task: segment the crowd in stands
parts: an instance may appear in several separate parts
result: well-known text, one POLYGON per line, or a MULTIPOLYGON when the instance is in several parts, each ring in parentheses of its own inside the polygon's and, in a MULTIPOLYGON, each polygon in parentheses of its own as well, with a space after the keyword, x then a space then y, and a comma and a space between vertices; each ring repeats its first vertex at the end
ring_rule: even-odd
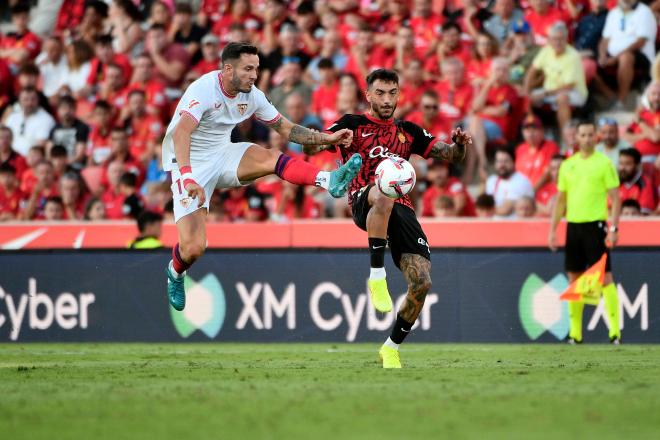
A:
MULTIPOLYGON (((161 139, 184 88, 200 76, 218 68, 222 48, 230 41, 250 41, 261 49, 259 84, 282 114, 298 124, 321 130, 344 114, 366 112, 365 77, 373 68, 394 68, 400 75, 401 96, 395 117, 413 121, 440 139, 448 140, 451 129, 459 124, 471 133, 475 142, 466 162, 460 166, 413 157, 418 182, 411 196, 419 215, 430 217, 483 217, 506 218, 549 217, 556 192, 556 182, 561 161, 576 151, 575 136, 576 119, 591 118, 597 124, 598 150, 607 155, 619 170, 624 215, 660 215, 660 57, 656 58, 660 1, 608 0, 291 0, 53 0, 59 7, 55 15, 36 0, 10 0, 0 5, 0 220, 90 220, 140 218, 172 219, 171 181, 161 167, 161 139)), ((212 223, 348 217, 347 201, 333 199, 320 189, 293 186, 272 176, 245 187, 215 191, 208 218, 212 223)), ((233 142, 250 141, 302 157, 302 149, 255 120, 248 120, 233 131, 233 142)), ((336 168, 337 154, 326 152, 306 159, 326 169, 336 168)))

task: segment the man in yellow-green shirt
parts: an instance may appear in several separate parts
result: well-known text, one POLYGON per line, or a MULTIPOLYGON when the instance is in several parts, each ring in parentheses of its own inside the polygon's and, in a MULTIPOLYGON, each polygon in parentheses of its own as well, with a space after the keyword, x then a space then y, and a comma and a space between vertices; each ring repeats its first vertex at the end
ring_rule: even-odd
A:
MULTIPOLYGON (((576 136, 580 151, 563 162, 560 168, 557 187, 558 194, 552 217, 549 238, 549 246, 554 252, 557 248, 556 241, 556 228, 565 212, 567 223, 567 230, 565 252, 565 267, 571 284, 607 252, 606 272, 604 280, 603 295, 605 307, 609 320, 609 335, 611 343, 619 344, 621 339, 619 320, 619 307, 617 290, 613 282, 609 248, 616 244, 618 237, 618 227, 621 203, 618 191, 619 183, 617 172, 609 158, 601 152, 595 151, 596 135, 595 125, 590 122, 582 122, 578 125, 576 136), (607 226, 608 210, 608 195, 611 202, 611 225, 607 226)), ((569 343, 582 343, 582 317, 584 302, 570 301, 569 306, 570 329, 569 343)))
POLYGON ((588 94, 584 70, 579 53, 573 47, 568 44, 568 30, 564 22, 558 22, 551 26, 548 32, 548 44, 539 51, 527 73, 524 84, 525 93, 530 99, 534 107, 541 107, 549 105, 557 112, 557 120, 561 132, 566 124, 571 120, 572 108, 583 106, 586 102, 588 94))

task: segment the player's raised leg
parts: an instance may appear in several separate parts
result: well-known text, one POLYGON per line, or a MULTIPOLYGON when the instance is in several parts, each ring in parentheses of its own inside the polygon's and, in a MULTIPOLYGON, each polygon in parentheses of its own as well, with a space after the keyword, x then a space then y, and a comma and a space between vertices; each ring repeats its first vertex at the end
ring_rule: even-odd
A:
POLYGON ((404 302, 400 308, 390 336, 378 352, 383 362, 383 368, 401 368, 399 353, 399 346, 409 334, 422 309, 427 294, 431 287, 431 264, 430 260, 420 255, 404 253, 401 258, 400 267, 408 284, 408 291, 404 302))
POLYGON ((390 217, 394 204, 394 200, 387 197, 377 190, 370 190, 368 196, 368 200, 370 207, 366 221, 370 255, 370 275, 368 281, 368 286, 371 299, 374 306, 377 310, 384 313, 392 310, 392 301, 387 286, 384 264, 385 249, 387 244, 387 233, 390 217))
POLYGON ((294 184, 303 185, 312 185, 323 187, 335 198, 342 197, 346 192, 349 184, 357 174, 361 166, 362 162, 360 155, 356 154, 340 167, 332 172, 324 171, 306 161, 292 157, 275 150, 267 149, 257 145, 251 145, 245 152, 240 161, 237 172, 238 179, 242 182, 249 182, 266 175, 275 174, 282 179, 294 184))

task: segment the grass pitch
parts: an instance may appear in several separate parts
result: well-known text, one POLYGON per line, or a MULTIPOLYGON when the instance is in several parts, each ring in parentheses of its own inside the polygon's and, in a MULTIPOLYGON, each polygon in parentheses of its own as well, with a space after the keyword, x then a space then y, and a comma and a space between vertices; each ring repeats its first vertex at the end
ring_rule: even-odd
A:
POLYGON ((7 439, 170 439, 290 439, 485 438, 520 439, 595 438, 657 439, 660 428, 660 346, 552 345, 407 345, 402 349, 403 371, 382 371, 375 362, 378 344, 206 344, 0 344, 0 438, 7 439))

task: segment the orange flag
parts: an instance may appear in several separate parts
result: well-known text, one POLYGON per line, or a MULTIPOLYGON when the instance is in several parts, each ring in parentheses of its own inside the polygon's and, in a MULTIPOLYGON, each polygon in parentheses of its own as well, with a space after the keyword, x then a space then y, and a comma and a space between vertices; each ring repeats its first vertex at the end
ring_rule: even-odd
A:
POLYGON ((602 292, 603 284, 606 268, 607 254, 604 253, 600 260, 592 266, 577 279, 567 287, 560 297, 561 300, 570 301, 577 301, 592 305, 598 305, 602 292))

